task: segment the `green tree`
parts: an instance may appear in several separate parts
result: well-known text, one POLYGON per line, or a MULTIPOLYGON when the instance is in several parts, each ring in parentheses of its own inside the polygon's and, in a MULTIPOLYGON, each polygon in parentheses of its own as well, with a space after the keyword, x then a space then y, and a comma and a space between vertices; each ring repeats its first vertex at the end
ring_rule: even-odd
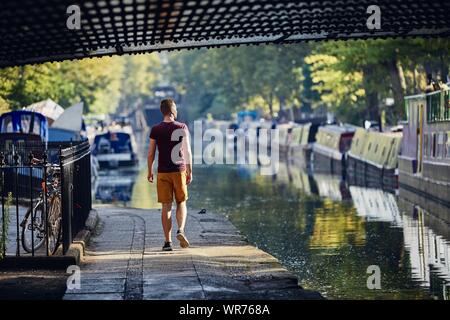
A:
MULTIPOLYGON (((313 56, 322 55, 332 56, 336 59, 331 66, 317 68, 313 66, 313 77, 316 88, 323 87, 322 92, 326 91, 336 96, 335 107, 344 118, 354 120, 353 107, 344 99, 340 99, 343 93, 349 91, 358 92, 362 89, 364 101, 362 112, 357 123, 361 124, 361 118, 365 118, 375 120, 379 119, 380 110, 384 107, 390 117, 390 122, 394 123, 404 117, 404 94, 418 93, 424 90, 425 73, 431 73, 437 78, 445 79, 448 73, 450 41, 446 39, 389 39, 387 40, 370 40, 327 42, 318 45, 313 52, 313 56), (393 97, 394 105, 387 105, 387 98, 393 97), (342 81, 350 76, 350 81, 342 81), (353 77, 356 73, 362 77, 353 77)), ((325 104, 330 103, 328 95, 322 95, 321 99, 325 104)))
POLYGON ((120 101, 121 106, 125 108, 132 107, 141 97, 150 95, 153 86, 155 86, 162 78, 161 73, 162 67, 159 54, 154 53, 152 54, 144 54, 127 56, 123 56, 123 70, 121 73, 120 96, 121 96, 120 101))
POLYGON ((214 115, 220 115, 225 116, 236 110, 244 108, 258 108, 273 116, 280 108, 301 106, 302 87, 298 71, 303 65, 303 58, 309 51, 309 46, 279 45, 268 45, 264 46, 248 46, 182 52, 169 54, 169 79, 176 84, 185 94, 185 103, 194 109, 191 115, 198 116, 210 112, 214 115))

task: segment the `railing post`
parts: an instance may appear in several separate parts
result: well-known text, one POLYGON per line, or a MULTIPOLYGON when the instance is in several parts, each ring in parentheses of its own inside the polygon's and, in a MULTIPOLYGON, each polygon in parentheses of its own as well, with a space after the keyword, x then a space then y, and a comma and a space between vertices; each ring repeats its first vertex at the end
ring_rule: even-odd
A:
POLYGON ((1 195, 2 219, 2 239, 0 240, 2 244, 2 257, 6 257, 6 248, 7 244, 6 241, 7 237, 6 232, 6 226, 5 205, 5 190, 4 175, 5 157, 3 152, 1 152, 0 155, 0 159, 1 181, 1 188, 2 186, 1 195))
POLYGON ((14 169, 15 175, 14 180, 15 178, 15 193, 16 193, 15 197, 16 217, 16 256, 20 256, 20 243, 19 214, 19 196, 18 191, 19 193, 18 182, 18 176, 19 156, 16 150, 13 149, 14 169))
POLYGON ((88 202, 88 211, 86 216, 86 220, 88 216, 90 211, 92 210, 92 183, 91 161, 91 153, 89 148, 89 151, 86 157, 86 162, 88 173, 85 178, 87 181, 87 185, 85 190, 86 194, 86 198, 88 202))
POLYGON ((66 254, 71 242, 71 219, 68 208, 69 208, 69 202, 68 195, 69 189, 67 184, 68 180, 65 174, 65 166, 63 162, 62 148, 60 145, 59 152, 59 157, 61 188, 61 218, 62 226, 63 254, 66 254))
POLYGON ((45 150, 43 154, 43 180, 41 188, 42 189, 43 203, 43 207, 45 218, 45 227, 44 225, 45 231, 45 242, 46 256, 49 256, 49 237, 48 218, 48 214, 47 193, 47 151, 45 150))
POLYGON ((32 176, 33 170, 32 164, 34 156, 31 150, 28 157, 29 161, 29 177, 30 197, 30 209, 31 217, 30 215, 31 223, 31 240, 32 256, 34 257, 35 254, 34 249, 34 233, 35 219, 35 215, 33 203, 33 174, 32 176))

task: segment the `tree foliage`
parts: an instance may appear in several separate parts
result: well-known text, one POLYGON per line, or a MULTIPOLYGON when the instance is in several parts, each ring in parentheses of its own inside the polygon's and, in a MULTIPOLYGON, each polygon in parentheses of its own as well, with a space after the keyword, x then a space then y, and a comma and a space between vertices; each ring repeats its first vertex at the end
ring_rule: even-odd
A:
POLYGON ((154 54, 120 57, 106 57, 99 59, 86 59, 75 61, 67 61, 9 68, 0 70, 0 111, 19 109, 35 102, 50 98, 62 106, 67 107, 81 101, 85 104, 85 112, 101 114, 114 112, 120 104, 128 104, 135 100, 141 95, 148 95, 159 78, 160 68, 159 56, 154 54))
POLYGON ((434 78, 446 81, 450 63, 450 39, 389 39, 387 40, 378 40, 326 42, 316 46, 310 56, 305 61, 312 67, 312 77, 316 88, 321 94, 320 101, 330 107, 344 119, 360 124, 362 119, 377 118, 381 110, 385 110, 392 124, 403 117, 404 95, 423 92, 426 84, 426 74, 432 74, 434 78), (391 106, 385 98, 393 98, 394 102, 391 106))
POLYGON ((169 78, 179 89, 185 93, 185 103, 192 109, 190 114, 196 116, 207 113, 212 113, 217 116, 227 117, 230 113, 240 109, 258 108, 267 113, 274 115, 281 107, 295 105, 300 106, 298 99, 302 91, 301 74, 297 71, 304 65, 303 58, 308 53, 308 46, 278 45, 269 45, 265 46, 249 46, 180 52, 169 55, 169 78))

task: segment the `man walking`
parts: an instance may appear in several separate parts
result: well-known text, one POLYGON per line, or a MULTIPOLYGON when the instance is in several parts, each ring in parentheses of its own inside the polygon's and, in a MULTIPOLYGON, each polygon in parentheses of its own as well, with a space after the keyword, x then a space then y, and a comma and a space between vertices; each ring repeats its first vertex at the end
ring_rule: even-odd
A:
POLYGON ((153 169, 153 164, 155 156, 156 146, 158 150, 157 196, 158 202, 162 203, 162 223, 165 239, 163 251, 172 251, 171 233, 172 227, 172 203, 175 197, 176 205, 176 218, 178 226, 177 237, 182 248, 189 248, 189 242, 184 232, 187 213, 186 202, 188 198, 187 186, 192 180, 192 157, 189 138, 189 132, 187 126, 183 123, 175 121, 177 116, 177 108, 174 100, 170 99, 163 99, 160 104, 160 109, 164 117, 162 122, 152 127, 150 135, 150 142, 148 156, 148 181, 152 184, 154 180, 153 169))

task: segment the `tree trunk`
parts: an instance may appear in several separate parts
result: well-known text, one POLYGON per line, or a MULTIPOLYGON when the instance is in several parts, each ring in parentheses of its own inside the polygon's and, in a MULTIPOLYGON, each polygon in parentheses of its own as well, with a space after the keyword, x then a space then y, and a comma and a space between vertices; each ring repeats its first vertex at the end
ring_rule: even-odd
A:
POLYGON ((270 92, 268 104, 269 106, 270 116, 272 120, 274 118, 273 109, 273 94, 274 93, 270 92))
POLYGON ((389 71, 390 76, 392 85, 392 89, 394 98, 394 106, 395 112, 393 113, 397 115, 401 118, 403 118, 404 112, 404 99, 406 88, 405 80, 403 71, 402 67, 397 60, 395 56, 387 62, 386 65, 389 71))
MULTIPOLYGON (((418 93, 418 88, 417 73, 417 69, 415 64, 414 63, 413 76, 413 86, 414 92, 413 90, 414 95, 417 91, 418 93)), ((411 93, 411 92, 412 91, 408 92, 411 93)))
POLYGON ((365 91, 366 107, 366 112, 369 120, 374 121, 380 122, 379 108, 379 104, 378 93, 371 83, 371 78, 373 77, 374 69, 373 65, 368 65, 363 68, 363 83, 365 91))
POLYGON ((444 56, 441 53, 440 60, 440 67, 441 79, 443 83, 446 83, 447 81, 448 71, 449 67, 445 62, 444 56))

